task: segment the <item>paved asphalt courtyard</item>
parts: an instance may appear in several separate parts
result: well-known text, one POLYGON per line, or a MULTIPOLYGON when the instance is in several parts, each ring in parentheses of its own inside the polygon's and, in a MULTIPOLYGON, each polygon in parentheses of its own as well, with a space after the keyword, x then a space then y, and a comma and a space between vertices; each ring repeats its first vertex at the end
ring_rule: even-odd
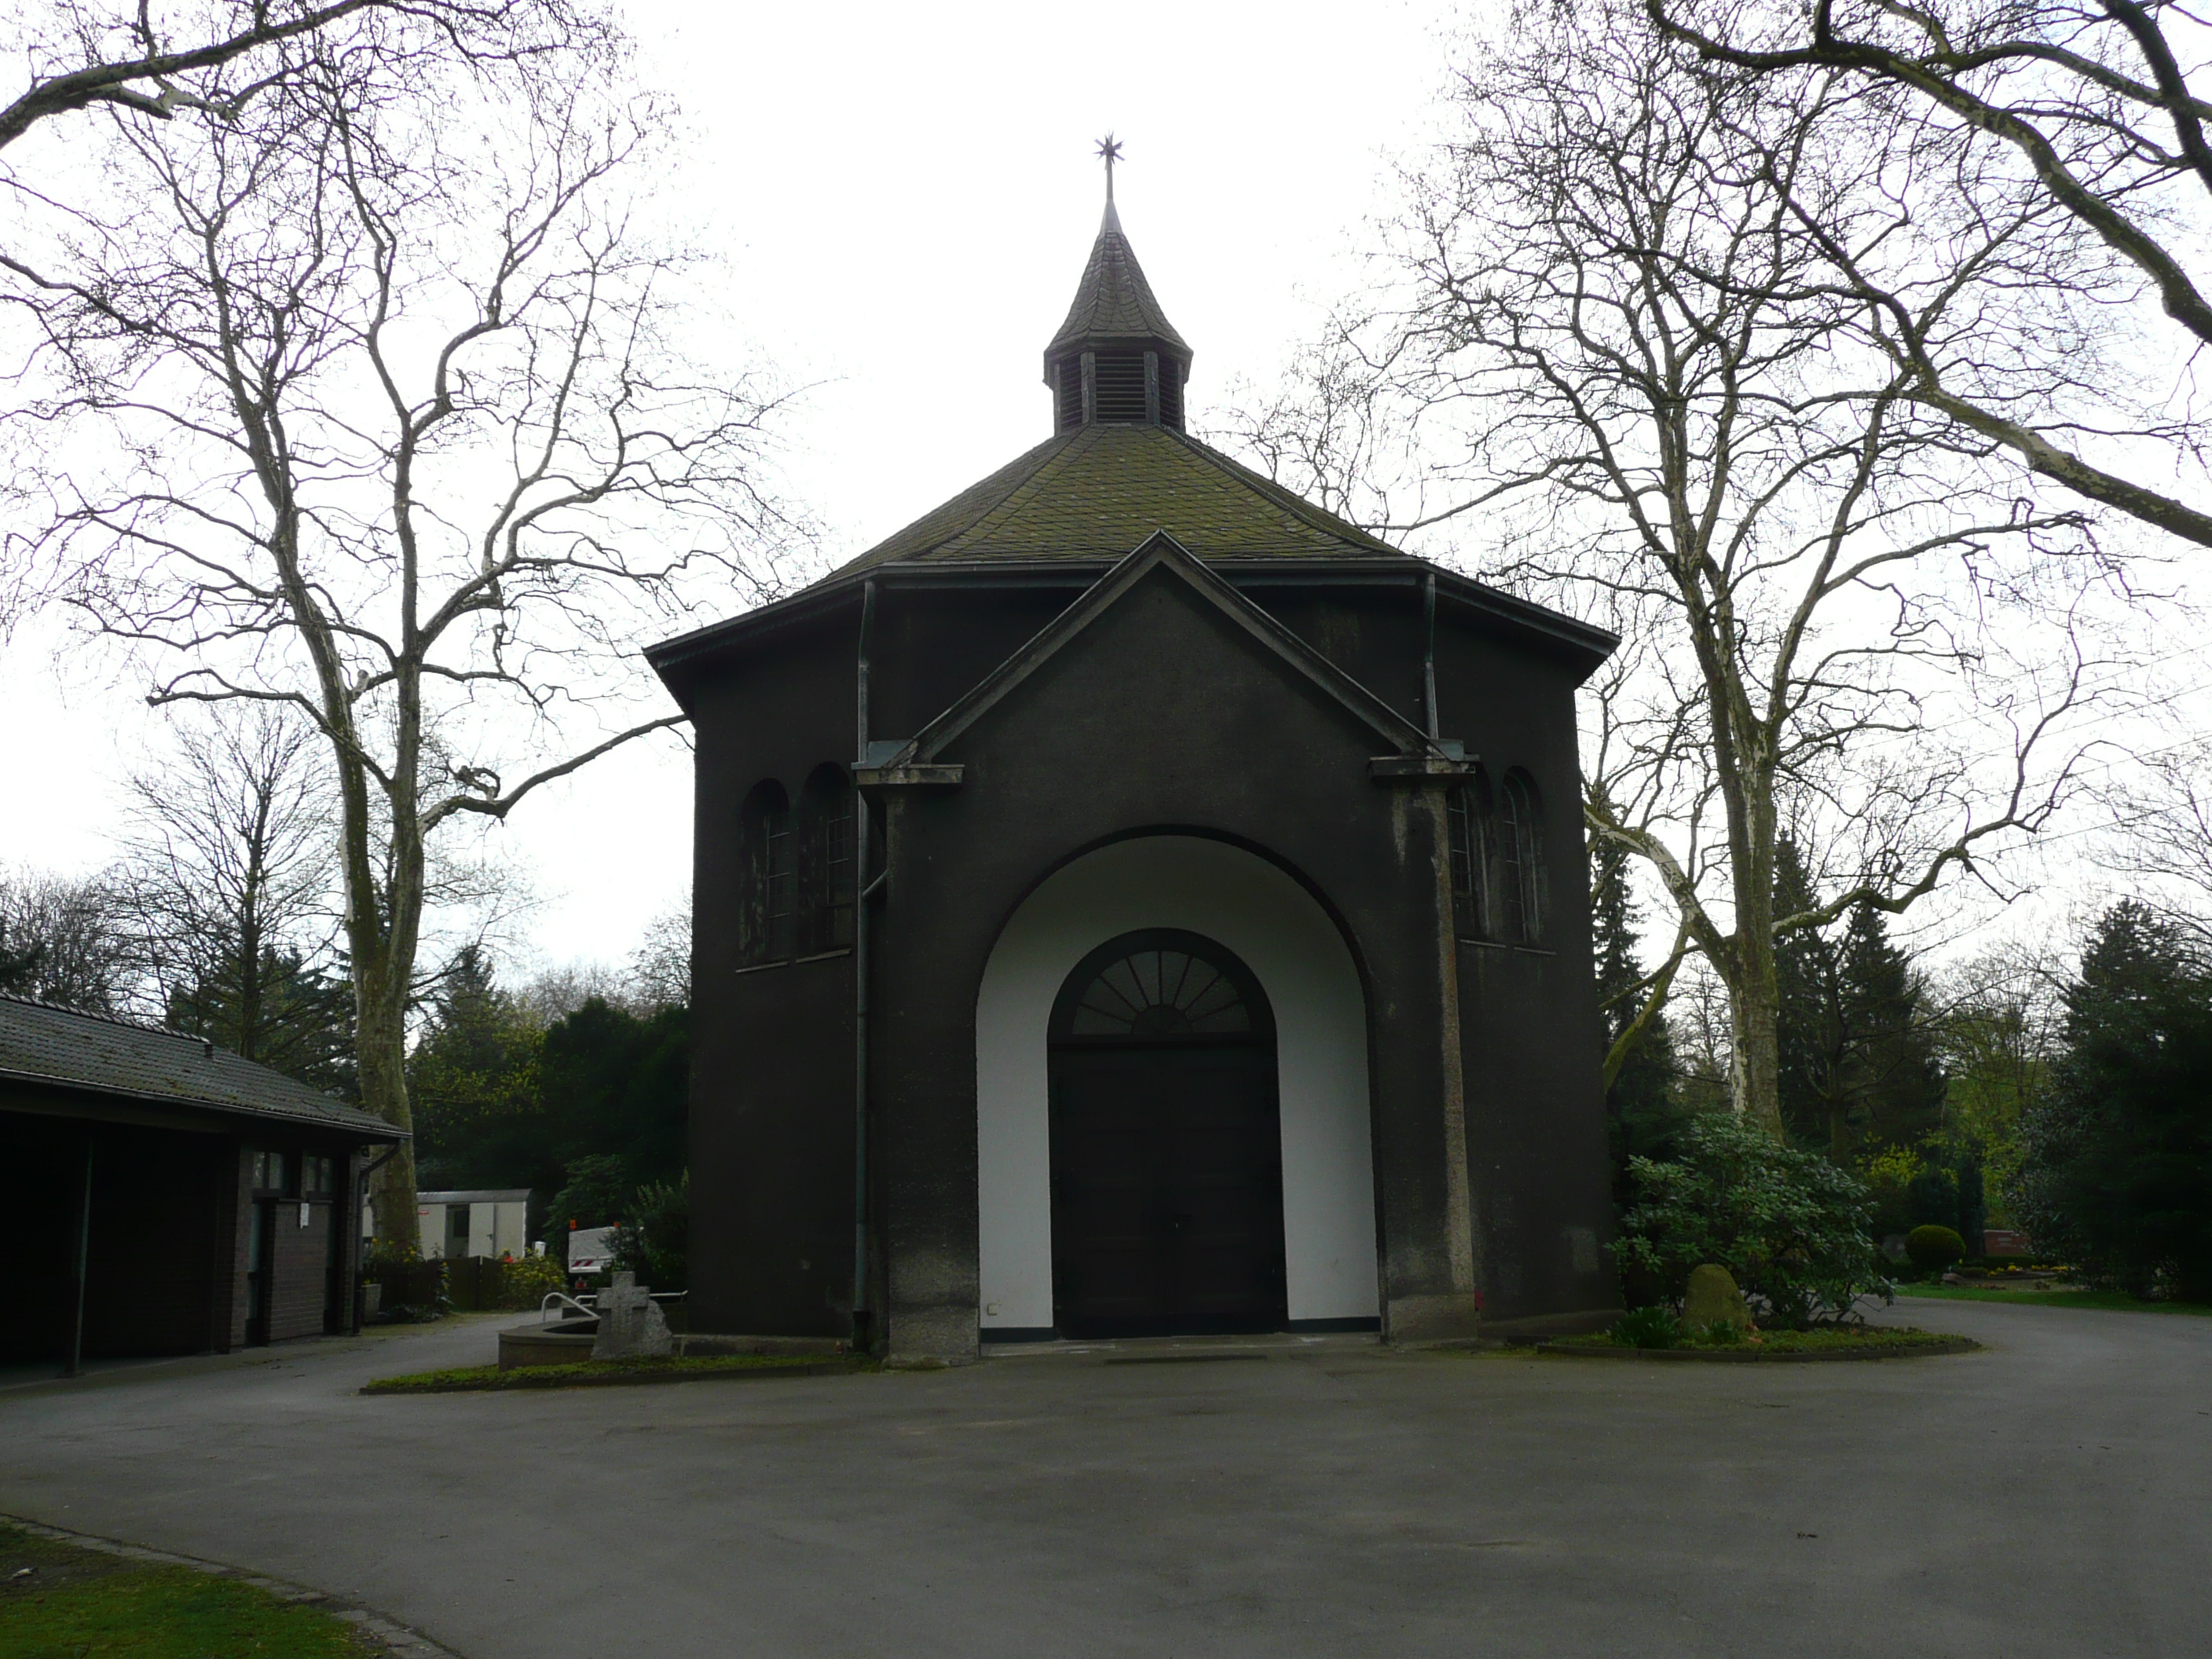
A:
POLYGON ((1060 1357, 1001 1360, 955 1371, 508 1395, 362 1398, 368 1376, 490 1358, 499 1319, 134 1370, 0 1392, 0 1512, 258 1569, 380 1608, 474 1659, 624 1659, 628 1656, 1382 1655, 2193 1656, 2212 1651, 2212 1318, 1917 1302, 1898 1313, 1984 1341, 1978 1355, 1861 1364, 1658 1365, 1324 1346, 1301 1358, 1109 1365, 1060 1357))

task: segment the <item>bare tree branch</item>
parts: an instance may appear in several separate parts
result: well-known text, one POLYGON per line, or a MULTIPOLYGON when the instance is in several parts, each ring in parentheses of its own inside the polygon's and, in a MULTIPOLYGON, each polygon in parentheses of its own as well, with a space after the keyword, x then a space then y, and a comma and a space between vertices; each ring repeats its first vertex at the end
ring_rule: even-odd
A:
MULTIPOLYGON (((363 1103, 404 1127, 406 1015, 422 986, 416 961, 441 885, 439 843, 464 814, 495 823, 540 787, 677 722, 635 656, 641 641, 679 627, 698 604, 775 594, 803 533, 772 488, 769 426, 781 398, 743 369, 702 362, 697 257, 648 233, 632 185, 665 139, 666 114, 620 80, 620 41, 603 31, 561 45, 565 11, 488 10, 553 44, 500 59, 461 44, 338 51, 319 33, 270 46, 280 70, 233 118, 192 131, 118 117, 112 194, 47 214, 17 239, 15 316, 33 331, 32 404, 1 420, 45 465, 34 486, 52 511, 0 531, 52 593, 147 667, 155 704, 247 703, 296 711, 317 735, 328 777, 363 1103)), ((403 1156, 380 1179, 379 1226, 404 1236, 413 1222, 412 1175, 403 1156)), ((375 27, 428 26, 444 12, 383 6, 375 27)))

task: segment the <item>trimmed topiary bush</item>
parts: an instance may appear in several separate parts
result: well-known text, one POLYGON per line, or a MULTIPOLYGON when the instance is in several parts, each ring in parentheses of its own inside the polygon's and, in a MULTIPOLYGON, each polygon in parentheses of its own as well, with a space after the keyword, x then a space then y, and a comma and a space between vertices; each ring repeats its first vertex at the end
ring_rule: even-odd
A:
POLYGON ((1936 1224, 1923 1224, 1913 1229, 1906 1237, 1905 1246, 1907 1256, 1916 1268, 1929 1273, 1941 1271, 1965 1259, 1967 1251, 1960 1233, 1949 1227, 1936 1224))

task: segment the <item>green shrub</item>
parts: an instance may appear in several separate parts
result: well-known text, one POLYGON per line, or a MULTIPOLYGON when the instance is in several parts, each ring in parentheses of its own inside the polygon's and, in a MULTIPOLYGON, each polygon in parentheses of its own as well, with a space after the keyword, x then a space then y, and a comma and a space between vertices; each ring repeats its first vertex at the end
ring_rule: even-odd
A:
POLYGON ((1745 1339, 1745 1329, 1734 1320, 1723 1319, 1711 1322, 1695 1333, 1697 1340, 1705 1346, 1733 1346, 1740 1345, 1745 1339))
POLYGON ((568 1291, 568 1282, 563 1261, 550 1255, 528 1255, 502 1262, 498 1304, 502 1309, 532 1310, 538 1309, 548 1293, 568 1291))
POLYGON ((1611 1328, 1610 1338, 1616 1345, 1647 1349, 1663 1349, 1676 1346, 1683 1334, 1680 1321, 1669 1308, 1656 1304, 1639 1308, 1625 1314, 1611 1328))
POLYGON ((629 1218, 615 1234, 611 1259, 615 1269, 634 1272, 637 1281, 656 1291, 671 1292, 688 1290, 689 1172, 677 1182, 642 1186, 636 1190, 629 1218))
POLYGON ((1906 1237, 1904 1249, 1914 1267, 1924 1273, 1938 1272, 1965 1259, 1966 1254, 1964 1241, 1954 1228, 1930 1224, 1916 1226, 1906 1237))
POLYGON ((1870 1233, 1873 1202, 1863 1183, 1823 1156, 1791 1147, 1759 1127, 1725 1111, 1701 1116, 1682 1133, 1679 1158, 1667 1162, 1632 1159, 1638 1201, 1622 1218, 1623 1235, 1612 1247, 1623 1268, 1649 1272, 1678 1298, 1692 1269, 1708 1261, 1725 1267, 1767 1325, 1796 1328, 1849 1316, 1860 1296, 1892 1297, 1892 1287, 1870 1233))

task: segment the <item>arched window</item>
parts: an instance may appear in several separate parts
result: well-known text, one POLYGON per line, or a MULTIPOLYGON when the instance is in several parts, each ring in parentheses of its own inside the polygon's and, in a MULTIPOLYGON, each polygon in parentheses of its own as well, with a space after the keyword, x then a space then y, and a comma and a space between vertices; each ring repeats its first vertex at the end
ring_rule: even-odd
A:
POLYGON ((1534 783, 1526 772, 1516 769, 1506 774, 1498 794, 1496 840, 1498 878, 1495 886, 1499 936, 1512 943, 1536 943, 1543 933, 1546 890, 1541 854, 1541 809, 1534 783))
POLYGON ((1478 768, 1471 779, 1449 787, 1447 796, 1449 853, 1456 932, 1465 937, 1485 938, 1491 934, 1492 921, 1487 876, 1494 831, 1492 793, 1486 774, 1478 768))
POLYGON ((816 954, 852 945, 854 878, 854 792, 845 769, 832 763, 816 767, 802 787, 799 811, 799 872, 802 899, 799 935, 800 954, 816 954))
POLYGON ((1070 974, 1056 1000, 1049 1030, 1057 1045, 1187 1044, 1273 1045, 1273 1018, 1263 990, 1246 966, 1209 939, 1176 929, 1147 929, 1121 936, 1093 951, 1070 974))
POLYGON ((786 959, 793 954, 797 894, 788 799, 780 782, 764 779, 748 793, 742 809, 741 961, 749 965, 786 959))

